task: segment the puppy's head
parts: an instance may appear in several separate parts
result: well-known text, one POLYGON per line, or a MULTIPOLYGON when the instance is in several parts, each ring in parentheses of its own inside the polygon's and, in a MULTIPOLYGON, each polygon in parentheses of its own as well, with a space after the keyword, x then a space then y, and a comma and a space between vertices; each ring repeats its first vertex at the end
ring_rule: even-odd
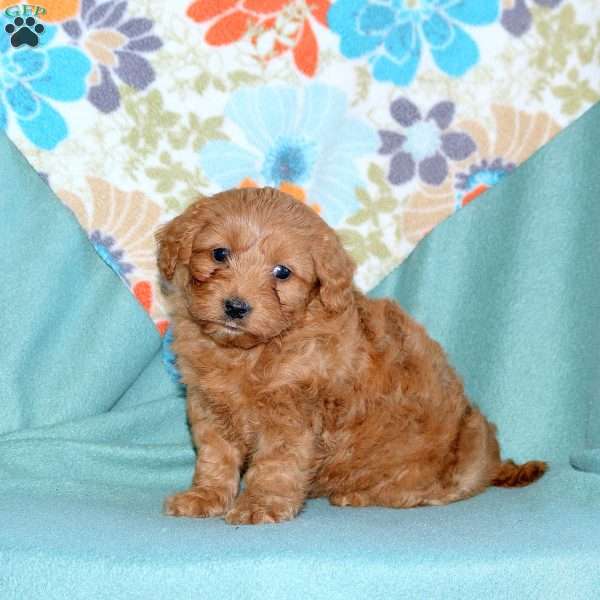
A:
POLYGON ((311 209, 278 190, 264 188, 228 191, 194 203, 184 213, 165 225, 156 235, 159 247, 158 264, 162 275, 172 282, 190 318, 219 344, 248 348, 279 335, 301 321, 310 305, 316 303, 329 314, 339 313, 350 307, 353 301, 352 284, 354 265, 331 228, 311 209))

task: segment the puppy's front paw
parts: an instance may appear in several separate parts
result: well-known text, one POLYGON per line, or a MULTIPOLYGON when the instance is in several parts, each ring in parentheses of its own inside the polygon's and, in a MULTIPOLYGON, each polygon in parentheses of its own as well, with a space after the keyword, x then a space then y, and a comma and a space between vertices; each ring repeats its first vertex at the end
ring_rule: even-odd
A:
POLYGON ((165 502, 165 513, 170 516, 179 516, 205 518, 223 515, 227 511, 229 504, 223 495, 212 490, 194 489, 176 494, 168 498, 165 502))
POLYGON ((273 496, 264 499, 256 498, 243 493, 238 499, 233 507, 225 516, 225 520, 230 524, 241 525, 271 523, 275 523, 294 518, 300 508, 288 498, 273 496))

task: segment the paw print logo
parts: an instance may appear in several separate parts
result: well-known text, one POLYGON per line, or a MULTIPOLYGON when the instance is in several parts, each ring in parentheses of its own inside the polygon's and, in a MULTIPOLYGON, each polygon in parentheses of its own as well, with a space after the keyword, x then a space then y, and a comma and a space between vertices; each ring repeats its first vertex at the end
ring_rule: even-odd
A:
POLYGON ((44 26, 40 23, 36 23, 36 19, 34 17, 30 16, 24 19, 18 15, 13 21, 5 26, 5 31, 11 36, 10 40, 13 47, 18 47, 25 44, 34 47, 38 45, 39 41, 39 37, 45 30, 44 26))

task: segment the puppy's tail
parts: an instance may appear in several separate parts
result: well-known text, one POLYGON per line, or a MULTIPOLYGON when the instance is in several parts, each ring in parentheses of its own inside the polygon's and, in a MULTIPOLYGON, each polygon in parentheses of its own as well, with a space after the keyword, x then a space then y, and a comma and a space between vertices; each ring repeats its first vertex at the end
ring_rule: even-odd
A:
POLYGON ((495 477, 492 481, 492 485, 500 487, 523 487, 528 485, 539 479, 545 473, 548 468, 547 463, 540 461, 531 461, 518 465, 511 460, 508 460, 500 464, 498 471, 495 477))

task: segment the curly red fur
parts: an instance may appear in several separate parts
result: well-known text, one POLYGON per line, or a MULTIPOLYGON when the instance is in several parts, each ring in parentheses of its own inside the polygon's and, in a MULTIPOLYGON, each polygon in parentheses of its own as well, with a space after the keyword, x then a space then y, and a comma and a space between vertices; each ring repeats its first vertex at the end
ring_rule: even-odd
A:
POLYGON ((442 349, 399 305, 389 300, 370 300, 352 286, 354 266, 333 230, 309 208, 274 188, 233 190, 197 202, 159 231, 159 268, 169 284, 177 362, 188 391, 188 415, 198 456, 192 488, 166 500, 167 514, 200 517, 223 515, 229 523, 275 522, 295 517, 307 497, 327 496, 334 505, 407 507, 448 503, 475 495, 490 485, 526 485, 542 475, 547 465, 536 461, 520 466, 501 461, 495 429, 467 399, 461 382, 442 349), (222 310, 225 299, 242 297, 253 309, 243 320, 228 319, 222 310), (272 268, 281 263, 293 271, 289 280, 275 279, 272 268), (211 251, 218 247, 230 248, 230 257, 222 263, 215 260, 211 251), (245 472, 245 489, 239 494, 240 478, 245 472))

